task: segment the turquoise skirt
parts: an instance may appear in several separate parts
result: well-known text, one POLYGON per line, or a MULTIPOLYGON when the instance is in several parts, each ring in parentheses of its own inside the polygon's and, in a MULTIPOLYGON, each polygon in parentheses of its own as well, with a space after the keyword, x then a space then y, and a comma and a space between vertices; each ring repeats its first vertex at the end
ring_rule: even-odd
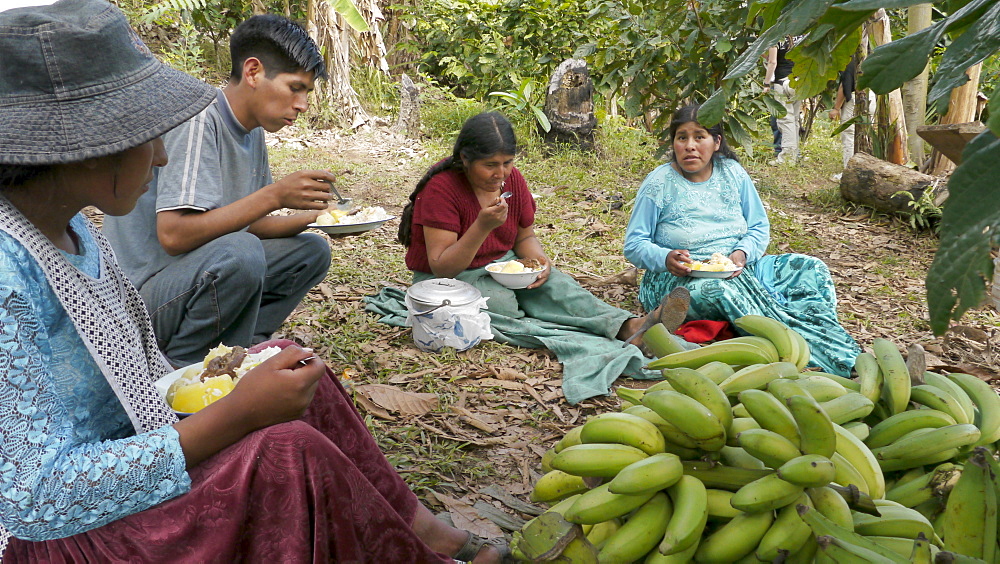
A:
POLYGON ((680 285, 686 286, 692 295, 687 319, 732 320, 744 315, 755 314, 779 320, 800 333, 810 345, 812 357, 809 365, 839 376, 849 376, 856 357, 861 351, 859 346, 840 324, 837 317, 835 288, 828 268, 820 259, 800 254, 765 255, 753 265, 747 266, 740 275, 732 279, 717 279, 677 277, 667 272, 646 272, 640 284, 639 299, 646 310, 650 311, 659 304, 661 297, 680 285))

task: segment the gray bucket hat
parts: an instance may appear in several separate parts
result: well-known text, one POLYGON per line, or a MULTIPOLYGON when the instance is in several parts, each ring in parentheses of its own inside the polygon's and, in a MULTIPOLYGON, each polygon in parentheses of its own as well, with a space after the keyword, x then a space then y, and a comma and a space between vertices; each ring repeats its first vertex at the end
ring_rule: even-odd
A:
POLYGON ((143 43, 117 8, 102 0, 60 0, 51 5, 16 8, 0 13, 0 164, 41 165, 68 163, 117 153, 155 139, 198 113, 215 98, 217 90, 209 85, 159 62, 143 43))

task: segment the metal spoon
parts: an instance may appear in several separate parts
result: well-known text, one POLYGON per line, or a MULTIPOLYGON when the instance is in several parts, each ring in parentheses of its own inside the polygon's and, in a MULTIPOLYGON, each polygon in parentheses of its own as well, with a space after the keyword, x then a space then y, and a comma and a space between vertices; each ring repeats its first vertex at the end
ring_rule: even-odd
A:
POLYGON ((505 199, 506 199, 512 196, 512 192, 510 191, 504 191, 500 196, 500 198, 505 199))
POLYGON ((331 181, 324 181, 328 183, 333 194, 337 197, 338 201, 337 208, 343 211, 347 211, 351 209, 353 205, 353 198, 345 198, 341 196, 331 181))

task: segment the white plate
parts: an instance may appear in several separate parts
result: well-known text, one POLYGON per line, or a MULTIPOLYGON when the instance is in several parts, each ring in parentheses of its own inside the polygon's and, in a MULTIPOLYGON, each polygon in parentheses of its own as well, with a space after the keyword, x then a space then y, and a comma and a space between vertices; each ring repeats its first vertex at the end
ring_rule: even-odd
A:
MULTIPOLYGON (((166 395, 169 387, 189 369, 196 366, 200 368, 204 364, 200 362, 177 369, 171 372, 154 382, 154 386, 161 397, 166 401, 166 395)), ((178 416, 185 416, 190 415, 190 413, 174 411, 178 416)))
POLYGON ((714 271, 692 270, 689 275, 694 278, 708 278, 723 279, 731 276, 739 270, 727 271, 714 271))
POLYGON ((391 216, 385 219, 370 222, 350 224, 320 225, 314 223, 307 226, 307 227, 321 230, 329 234, 347 234, 364 232, 379 228, 387 222, 395 218, 395 216, 391 216))

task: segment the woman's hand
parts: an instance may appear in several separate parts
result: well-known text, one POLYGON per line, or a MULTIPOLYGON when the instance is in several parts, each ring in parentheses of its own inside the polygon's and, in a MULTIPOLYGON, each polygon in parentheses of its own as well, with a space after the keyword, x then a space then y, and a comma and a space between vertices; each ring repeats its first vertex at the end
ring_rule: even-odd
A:
POLYGON ((497 197, 495 201, 490 205, 480 210, 476 221, 483 228, 489 231, 501 226, 506 222, 509 209, 507 202, 504 198, 497 197))
POLYGON ((687 264, 692 262, 689 251, 676 249, 669 252, 666 259, 666 265, 668 272, 679 277, 684 277, 690 275, 691 269, 687 264))
POLYGON ((228 396, 239 402, 248 414, 252 414, 250 425, 259 428, 298 419, 310 404, 319 380, 325 374, 325 364, 317 358, 313 358, 304 365, 299 362, 313 356, 312 350, 289 346, 245 374, 228 396))
POLYGON ((747 256, 745 251, 738 249, 731 253, 730 260, 739 268, 734 274, 729 277, 729 279, 735 278, 741 274, 746 264, 747 260, 747 256))
POLYGON ((535 257, 543 266, 543 270, 535 281, 524 289, 533 289, 539 287, 545 283, 551 273, 551 266, 546 256, 542 256, 540 257, 535 257))

